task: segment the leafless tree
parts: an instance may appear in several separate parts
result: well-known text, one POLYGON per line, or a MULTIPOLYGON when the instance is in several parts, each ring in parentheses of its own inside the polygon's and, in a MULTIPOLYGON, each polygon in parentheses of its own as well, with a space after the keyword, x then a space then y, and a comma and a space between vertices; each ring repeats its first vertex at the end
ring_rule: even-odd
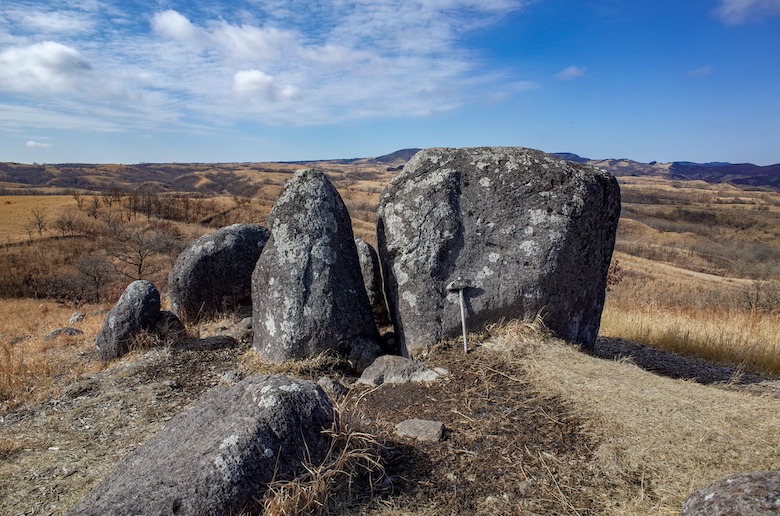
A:
POLYGON ((31 210, 32 219, 31 222, 37 230, 39 236, 42 236, 43 231, 47 230, 47 225, 48 221, 45 212, 41 209, 35 208, 31 210))

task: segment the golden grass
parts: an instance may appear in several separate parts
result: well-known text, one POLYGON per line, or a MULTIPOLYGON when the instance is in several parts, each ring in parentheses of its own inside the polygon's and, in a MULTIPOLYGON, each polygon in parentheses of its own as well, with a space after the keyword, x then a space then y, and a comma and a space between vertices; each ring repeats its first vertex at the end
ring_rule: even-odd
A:
POLYGON ((636 515, 677 515, 687 494, 727 474, 743 471, 780 469, 780 414, 777 410, 777 400, 655 375, 625 361, 605 361, 585 354, 559 341, 547 340, 546 345, 534 347, 525 365, 532 379, 571 403, 571 411, 587 422, 584 431, 594 434, 601 444, 595 451, 594 466, 614 480, 614 490, 603 494, 609 508, 605 513, 617 516, 636 515))
POLYGON ((65 336, 45 341, 44 336, 55 329, 67 326, 74 309, 63 307, 53 302, 28 299, 0 299, 0 387, 0 410, 16 406, 24 402, 46 399, 73 378, 84 372, 99 368, 98 364, 83 359, 81 355, 94 348, 94 342, 104 317, 92 315, 101 306, 91 305, 81 306, 80 311, 89 315, 85 321, 76 325, 85 334, 73 337, 65 336))
MULTIPOLYGON (((76 210, 77 204, 73 196, 61 195, 54 195, 34 196, 30 195, 20 196, 0 196, 0 244, 13 243, 29 239, 25 226, 32 220, 31 209, 42 209, 50 225, 60 213, 69 208, 76 210)), ((45 236, 57 233, 49 230, 43 235, 45 236)), ((32 238, 38 238, 37 229, 32 238)))

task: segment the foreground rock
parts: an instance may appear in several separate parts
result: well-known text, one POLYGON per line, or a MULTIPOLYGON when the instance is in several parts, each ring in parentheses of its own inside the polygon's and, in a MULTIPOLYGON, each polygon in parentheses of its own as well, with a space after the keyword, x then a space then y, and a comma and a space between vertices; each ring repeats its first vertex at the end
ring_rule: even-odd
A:
POLYGON ((370 305, 377 325, 383 326, 390 322, 383 290, 381 272, 378 255, 372 246, 360 238, 355 237, 355 242, 360 264, 361 273, 366 291, 368 295, 370 305))
POLYGON ((464 291, 470 328, 507 318, 532 317, 541 312, 548 327, 560 337, 592 348, 599 326, 608 272, 620 210, 619 183, 605 171, 588 166, 564 161, 541 152, 523 148, 476 148, 472 149, 429 149, 419 152, 390 183, 382 195, 378 211, 379 252, 385 277, 386 297, 402 354, 418 352, 441 340, 460 335, 459 293, 446 288, 460 277, 471 286, 464 291))
POLYGON ((444 431, 444 425, 441 421, 424 420, 415 418, 402 421, 395 426, 395 430, 398 435, 404 437, 409 437, 420 441, 429 442, 436 442, 442 439, 444 431))
POLYGON ((780 472, 774 471, 757 471, 753 472, 732 474, 722 478, 688 496, 681 511, 680 516, 767 516, 780 514, 780 472))
POLYGON ((378 339, 378 334, 363 283, 349 215, 339 194, 322 172, 315 170, 299 170, 285 185, 266 221, 272 234, 258 261, 252 277, 252 291, 254 348, 265 358, 276 363, 333 348, 350 346, 350 341, 359 338, 378 339))
POLYGON ((322 462, 329 445, 328 438, 321 433, 332 425, 333 407, 322 390, 310 381, 292 379, 278 376, 251 376, 198 406, 185 411, 170 421, 156 438, 131 453, 68 514, 72 516, 111 515, 115 516, 176 514, 197 516, 240 514, 258 509, 256 500, 261 498, 269 481, 294 477, 301 468, 301 462, 308 458, 315 463, 322 462))
POLYGON ((133 340, 139 336, 142 331, 153 331, 161 317, 160 310, 160 295, 157 289, 150 281, 138 280, 131 283, 126 289, 115 306, 109 311, 104 320, 101 330, 96 339, 96 349, 101 360, 108 361, 126 354, 130 350, 133 340))
POLYGON ((176 315, 186 321, 197 321, 205 317, 251 305, 251 276, 258 258, 269 236, 269 231, 260 225, 235 224, 199 238, 181 253, 169 275, 171 308, 176 315))

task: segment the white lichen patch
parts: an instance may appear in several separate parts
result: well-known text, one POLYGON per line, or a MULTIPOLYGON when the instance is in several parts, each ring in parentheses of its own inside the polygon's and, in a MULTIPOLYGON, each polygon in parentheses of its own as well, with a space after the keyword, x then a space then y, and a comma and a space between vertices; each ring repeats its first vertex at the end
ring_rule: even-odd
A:
POLYGON ((493 275, 494 275, 494 271, 487 266, 486 265, 483 269, 476 274, 476 280, 479 282, 493 275))
POLYGON ((402 299, 404 299, 411 307, 415 308, 417 305, 417 296, 413 293, 409 291, 404 291, 402 295, 402 299))
POLYGON ((228 437, 223 440, 219 447, 220 451, 231 446, 235 446, 238 442, 239 440, 239 436, 234 434, 228 437))
POLYGON ((527 255, 535 255, 539 253, 539 245, 535 242, 529 240, 525 240, 518 245, 519 250, 527 255))
POLYGON ((479 182, 480 186, 481 186, 485 188, 489 188, 491 185, 491 179, 488 177, 482 177, 479 182))
POLYGON ((301 388, 299 384, 297 383, 289 383, 291 384, 283 385, 279 386, 279 390, 281 390, 287 392, 300 392, 301 388))
POLYGON ((269 313, 265 321, 265 327, 269 335, 273 337, 277 336, 276 335, 276 326, 275 321, 272 315, 270 314, 269 313))
POLYGON ((496 263, 501 259, 501 255, 497 253, 491 251, 488 255, 488 260, 492 263, 496 263))

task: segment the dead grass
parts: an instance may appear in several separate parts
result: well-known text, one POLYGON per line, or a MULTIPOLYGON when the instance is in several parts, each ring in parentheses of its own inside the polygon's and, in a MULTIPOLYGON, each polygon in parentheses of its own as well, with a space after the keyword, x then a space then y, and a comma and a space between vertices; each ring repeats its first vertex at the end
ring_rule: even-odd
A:
POLYGON ((85 333, 74 337, 63 336, 46 341, 43 336, 58 328, 68 326, 68 321, 74 310, 49 301, 31 300, 0 300, 0 348, 0 412, 29 401, 35 401, 48 398, 69 381, 85 371, 96 369, 97 365, 83 358, 84 353, 94 347, 94 340, 102 324, 103 317, 92 314, 101 307, 96 305, 86 305, 81 307, 82 312, 89 314, 85 322, 75 325, 85 333))
POLYGON ((384 439, 364 430, 359 430, 363 426, 354 407, 347 409, 343 405, 337 409, 338 415, 331 429, 325 432, 331 439, 331 444, 325 459, 320 465, 305 465, 306 473, 289 482, 278 482, 270 484, 263 501, 264 510, 263 514, 267 516, 300 516, 323 513, 328 507, 329 502, 333 505, 349 506, 352 499, 356 497, 362 497, 366 488, 371 492, 377 489, 383 489, 384 468, 381 452, 384 446, 384 439))
POLYGON ((546 345, 535 347, 525 366, 532 380, 544 388, 561 395, 585 423, 583 431, 593 434, 601 443, 594 453, 594 466, 615 480, 614 492, 604 494, 610 501, 605 513, 618 516, 633 515, 677 515, 687 494, 729 473, 756 470, 775 470, 780 468, 780 415, 777 410, 777 399, 730 391, 717 386, 706 386, 683 380, 675 380, 650 373, 626 361, 607 361, 588 356, 561 342, 549 341, 546 345))
MULTIPOLYGON (((32 219, 31 210, 36 209, 42 210, 50 225, 58 215, 67 209, 76 209, 77 203, 73 197, 64 195, 18 196, 0 196, 0 244, 14 243, 30 239, 25 227, 32 219)), ((44 235, 57 234, 51 230, 48 230, 44 235)), ((31 237, 35 239, 39 237, 36 231, 31 237)))

